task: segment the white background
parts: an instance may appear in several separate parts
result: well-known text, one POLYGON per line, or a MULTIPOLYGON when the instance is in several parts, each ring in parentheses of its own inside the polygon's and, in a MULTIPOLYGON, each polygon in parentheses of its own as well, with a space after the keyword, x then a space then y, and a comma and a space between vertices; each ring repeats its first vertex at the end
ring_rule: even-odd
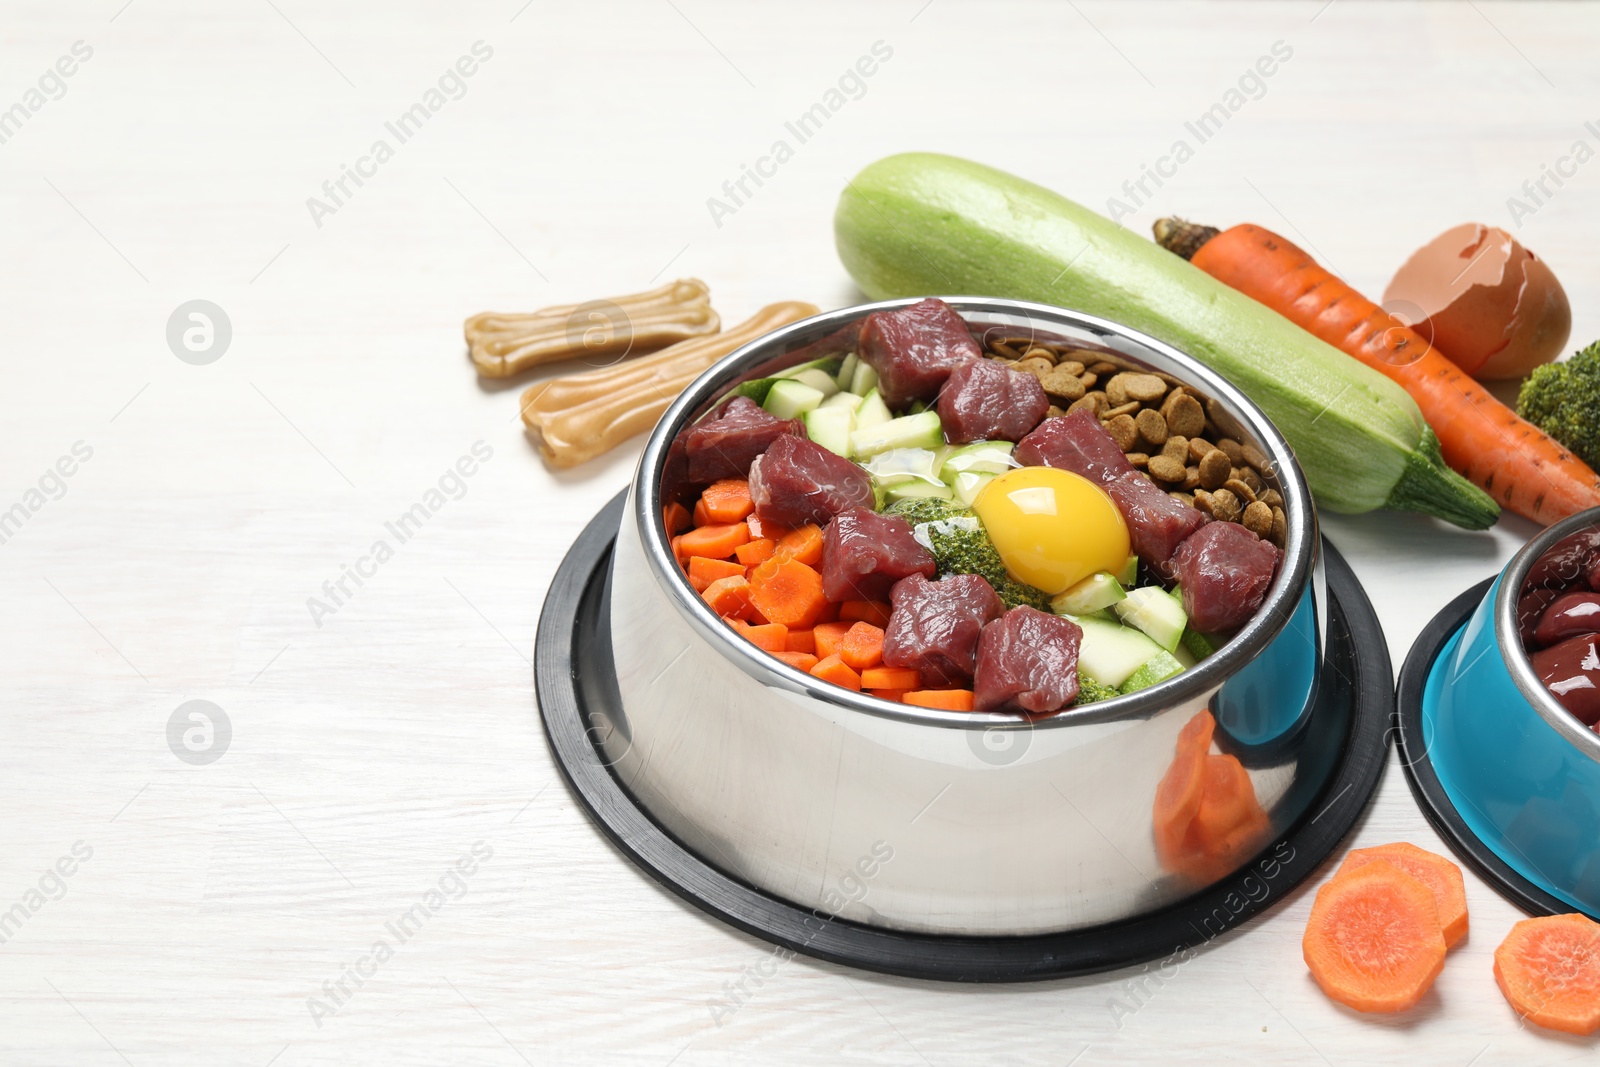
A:
MULTIPOLYGON (((1461 220, 1511 225, 1505 200, 1600 120, 1600 10, 1570 4, 981 4, 946 0, 780 6, 680 0, 619 5, 498 2, 319 5, 302 0, 6 2, 0 107, 10 106, 79 39, 94 55, 1 150, 0 510, 81 440, 94 454, 0 551, 0 909, 11 906, 79 839, 94 854, 0 951, 0 1060, 7 1064, 658 1063, 1081 1063, 1522 1064, 1592 1060, 1594 1044, 1521 1029, 1493 984, 1491 953, 1518 913, 1469 873, 1473 931, 1419 1009, 1395 1018, 1360 1017, 1326 1001, 1300 962, 1300 938, 1315 882, 1202 953, 1128 1018, 1109 1010, 1131 973, 1018 987, 960 987, 896 980, 796 958, 719 1028, 707 1005, 770 949, 684 906, 624 860, 594 831, 557 776, 538 725, 529 660, 542 596, 579 528, 629 477, 638 443, 568 473, 549 472, 521 434, 514 388, 479 382, 464 356, 460 320, 486 307, 511 311, 634 291, 679 275, 706 279, 727 324, 778 298, 836 307, 860 299, 833 255, 830 216, 843 181, 873 159, 903 149, 947 150, 1008 168, 1099 208, 1280 39, 1294 56, 1128 225, 1176 211, 1221 225, 1253 220, 1301 241, 1370 295, 1416 245, 1461 220), (494 455, 439 514, 319 629, 305 604, 480 439, 494 455), (320 1028, 306 1005, 478 840, 494 851, 455 899, 320 1028), (756 196, 716 226, 705 204, 880 39, 894 55, 756 196), (305 205, 479 39, 494 55, 430 122, 319 228, 305 205), (195 297, 217 302, 233 321, 232 347, 209 367, 180 363, 164 341, 168 314, 195 297), (182 764, 167 747, 166 720, 187 699, 214 700, 232 720, 232 747, 210 767, 182 764)), ((1324 517, 1374 598, 1397 663, 1435 610, 1500 564, 1533 529, 1515 518, 1475 535, 1412 516, 1324 517)), ((1591 163, 1517 232, 1562 277, 1575 305, 1575 343, 1600 335, 1593 225, 1600 163, 1591 163)), ((1394 766, 1353 843, 1436 842, 1394 766)))

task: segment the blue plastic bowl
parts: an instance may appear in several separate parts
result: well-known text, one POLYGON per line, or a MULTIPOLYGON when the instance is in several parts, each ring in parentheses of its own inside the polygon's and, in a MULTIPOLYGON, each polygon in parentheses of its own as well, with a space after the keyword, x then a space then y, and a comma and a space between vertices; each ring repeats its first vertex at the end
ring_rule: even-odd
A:
POLYGON ((1592 509, 1548 528, 1515 555, 1462 628, 1445 643, 1428 676, 1421 706, 1424 748, 1443 789, 1472 833, 1507 865, 1547 893, 1591 914, 1600 914, 1600 737, 1555 701, 1536 676, 1519 640, 1515 606, 1531 568, 1557 541, 1581 531, 1600 528, 1600 509, 1592 509))

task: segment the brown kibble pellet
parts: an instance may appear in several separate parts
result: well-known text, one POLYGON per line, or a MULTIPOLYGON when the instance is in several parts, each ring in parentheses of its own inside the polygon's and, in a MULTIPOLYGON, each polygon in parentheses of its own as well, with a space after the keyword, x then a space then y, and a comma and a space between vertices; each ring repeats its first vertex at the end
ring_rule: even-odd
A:
POLYGON ((1130 398, 1146 403, 1154 403, 1166 394, 1169 386, 1167 381, 1155 374, 1134 373, 1127 376, 1125 387, 1130 398))
POLYGON ((1272 512, 1271 538, 1280 548, 1284 546, 1287 534, 1286 519, 1285 513, 1281 507, 1273 507, 1272 512))
POLYGON ((1271 536, 1273 524, 1273 515, 1271 507, 1259 501, 1253 501, 1244 509, 1241 520, 1242 524, 1253 533, 1262 538, 1267 538, 1271 536))
POLYGON ((1218 448, 1204 455, 1198 464, 1198 473, 1201 485, 1208 490, 1218 489, 1230 478, 1231 470, 1227 455, 1218 448))
POLYGON ((1052 398, 1069 402, 1081 399, 1086 393, 1085 387, 1078 377, 1068 373, 1061 368, 1055 367, 1048 373, 1040 377, 1040 383, 1046 394, 1052 398))
POLYGON ((1061 408, 1055 405, 1050 405, 1047 410, 1046 414, 1046 418, 1051 418, 1063 416, 1067 413, 1066 409, 1061 408))
POLYGON ((1181 463, 1187 463, 1189 442, 1186 437, 1173 435, 1169 437, 1162 449, 1162 454, 1174 459, 1181 463))
POLYGON ((1176 393, 1163 404, 1162 412, 1172 432, 1188 437, 1194 437, 1204 432, 1205 422, 1203 409, 1199 401, 1187 393, 1176 393))
POLYGON ((1121 369, 1116 364, 1103 360, 1088 364, 1088 371, 1101 376, 1116 375, 1121 369))
POLYGON ((1114 406, 1122 406, 1130 401, 1126 388, 1126 380, 1128 376, 1126 373, 1119 373, 1112 376, 1106 383, 1106 390, 1109 402, 1114 406))
POLYGON ((1163 455, 1150 456, 1147 469, 1150 475, 1158 481, 1170 484, 1181 484, 1185 479, 1187 472, 1186 467, 1179 461, 1163 455))
POLYGON ((1246 504, 1256 502, 1256 495, 1249 485, 1241 479, 1234 477, 1225 482, 1223 488, 1231 492, 1246 504))
POLYGON ((1270 507, 1277 508, 1282 506, 1283 501, 1281 496, 1276 489, 1266 488, 1258 494, 1258 499, 1266 504, 1270 507))
POLYGON ((1028 349, 1024 355, 1024 359, 1043 359, 1049 362, 1054 366, 1056 362, 1056 354, 1049 349, 1036 346, 1028 349))
POLYGON ((1271 467, 1271 463, 1268 457, 1255 446, 1247 443, 1241 446, 1241 455, 1244 463, 1260 472, 1267 472, 1271 467))
POLYGON ((1188 442, 1188 457, 1191 462, 1198 463, 1208 453, 1215 450, 1215 446, 1205 439, 1197 437, 1191 437, 1188 442))
POLYGON ((1038 377, 1042 378, 1054 370, 1054 364, 1047 359, 1031 358, 1026 358, 1016 364, 1014 369, 1031 373, 1038 377))
POLYGON ((1081 398, 1070 404, 1067 409, 1068 413, 1082 409, 1086 409, 1098 417, 1105 394, 1096 391, 1087 393, 1081 398))
POLYGON ((1090 372, 1084 372, 1079 376, 1082 383, 1086 389, 1091 389, 1098 383, 1098 376, 1090 372))
POLYGON ((1218 448, 1225 453, 1230 463, 1230 467, 1239 465, 1242 460, 1242 446, 1236 441, 1230 438, 1222 437, 1215 442, 1218 448))
POLYGON ((1239 477, 1259 496, 1265 489, 1265 483, 1255 469, 1251 467, 1244 467, 1239 477))
POLYGON ((1105 424, 1106 429, 1116 442, 1121 450, 1125 453, 1134 449, 1138 438, 1138 430, 1134 419, 1130 414, 1120 413, 1109 419, 1105 424))
POLYGON ((1126 459, 1136 468, 1143 469, 1148 463, 1151 457, 1147 454, 1142 452, 1131 452, 1126 454, 1126 459))
POLYGON ((1208 515, 1212 515, 1213 504, 1211 494, 1202 488, 1193 491, 1193 505, 1199 510, 1208 515))
POLYGON ((1238 497, 1224 487, 1211 493, 1211 513, 1215 519, 1228 522, 1236 522, 1242 513, 1243 507, 1238 497))
POLYGON ((1186 467, 1186 472, 1184 481, 1182 487, 1185 492, 1192 494, 1196 489, 1200 488, 1200 478, 1197 466, 1191 464, 1186 467))
POLYGON ((1086 371, 1083 363, 1073 360, 1064 360, 1057 363, 1057 368, 1075 376, 1080 376, 1086 371))
POLYGON ((1149 446, 1151 450, 1160 450, 1166 443, 1169 436, 1167 424, 1158 411, 1150 408, 1146 408, 1136 414, 1135 419, 1142 441, 1149 446))
MULTIPOLYGON (((1140 410, 1141 405, 1136 401, 1130 401, 1123 404, 1109 407, 1102 414, 1102 418, 1111 418, 1125 414, 1132 417, 1140 410)), ((1108 404, 1110 399, 1108 395, 1108 404)))
POLYGON ((992 341, 987 344, 990 350, 1003 358, 1013 362, 1019 361, 1023 358, 1021 353, 1003 341, 992 341))
POLYGON ((1180 491, 1170 491, 1169 496, 1188 506, 1194 506, 1194 498, 1191 493, 1180 491))

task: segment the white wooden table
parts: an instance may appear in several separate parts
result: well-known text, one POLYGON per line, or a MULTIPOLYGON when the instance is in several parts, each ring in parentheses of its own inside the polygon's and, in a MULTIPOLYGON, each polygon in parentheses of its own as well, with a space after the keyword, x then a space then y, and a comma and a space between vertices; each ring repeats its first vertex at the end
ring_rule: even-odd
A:
MULTIPOLYGON (((674 276, 704 277, 728 322, 775 298, 839 306, 859 298, 832 253, 830 215, 842 182, 873 158, 914 147, 977 156, 1102 206, 1282 40, 1293 56, 1126 221, 1141 229, 1162 212, 1283 229, 1371 294, 1414 246, 1462 219, 1510 225, 1506 197, 1594 131, 1600 10, 1567 4, 983 4, 946 0, 774 7, 705 0, 646 0, 625 6, 494 2, 317 5, 304 0, 7 2, 0 109, 21 103, 0 145, 1 267, 0 513, 22 503, 1 547, 0 910, 23 906, 0 952, 0 1062, 7 1064, 876 1063, 1523 1063, 1592 1060, 1594 1044, 1521 1030, 1491 979, 1491 952, 1518 913, 1469 873, 1473 931, 1420 1009, 1392 1020, 1355 1016, 1324 999, 1299 960, 1311 886, 1209 948, 1123 1013, 1139 971, 1020 987, 956 988, 792 960, 719 1027, 707 1006, 770 950, 681 904, 604 843, 557 777, 538 725, 529 659, 543 593, 570 540, 629 476, 638 444, 571 472, 549 472, 521 434, 513 388, 477 381, 461 350, 462 317, 633 291, 674 276), (311 1005, 440 882, 454 895, 325 1018, 311 1005), (225 310, 232 342, 214 363, 180 362, 165 339, 169 315, 195 298, 225 310), (167 722, 190 699, 222 707, 233 732, 222 758, 192 766, 168 747, 167 722), (803 146, 784 130, 879 42, 893 53, 803 146), (492 453, 403 545, 384 531, 479 442, 492 453), (784 137, 795 151, 755 193, 716 219, 706 203, 784 137), (387 129, 463 58, 472 76, 445 79, 437 110, 402 143, 387 129), (322 591, 382 538, 396 551, 336 604, 322 591), (368 175, 330 199, 345 166, 368 175), (314 622, 308 597, 338 608, 314 622)), ((1531 534, 1514 518, 1475 536, 1409 516, 1324 519, 1376 601, 1397 664, 1428 617, 1531 534)), ((1600 335, 1593 225, 1600 164, 1587 165, 1517 231, 1563 278, 1575 305, 1575 342, 1600 335)), ((1436 842, 1394 766, 1353 843, 1436 842)))

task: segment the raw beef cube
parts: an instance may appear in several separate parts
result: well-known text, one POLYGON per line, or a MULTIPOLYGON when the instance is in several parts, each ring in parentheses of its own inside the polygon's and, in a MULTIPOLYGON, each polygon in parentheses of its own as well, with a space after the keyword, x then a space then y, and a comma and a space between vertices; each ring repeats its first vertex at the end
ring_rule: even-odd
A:
POLYGON ((962 319, 946 304, 931 297, 898 311, 873 313, 864 320, 860 331, 859 357, 873 367, 879 375, 878 390, 886 405, 896 410, 915 400, 932 401, 953 370, 971 360, 981 358, 982 352, 962 319))
POLYGON ((1191 627, 1205 633, 1230 632, 1248 621, 1262 604, 1282 556, 1278 548, 1237 523, 1213 522, 1184 540, 1173 557, 1173 568, 1181 586, 1184 605, 1191 627))
POLYGON ((976 656, 974 708, 978 710, 1017 709, 1034 714, 1057 711, 1073 702, 1079 690, 1077 663, 1083 630, 1069 619, 1019 605, 982 629, 976 656))
POLYGON ((681 436, 688 458, 688 477, 691 482, 705 484, 724 478, 745 478, 754 459, 765 452, 778 437, 786 435, 805 437, 804 424, 799 420, 780 420, 747 397, 736 397, 727 402, 719 411, 685 430, 681 436))
POLYGON ((1143 472, 1131 470, 1103 486, 1121 513, 1128 528, 1133 552, 1146 564, 1164 578, 1172 578, 1172 559, 1180 544, 1211 521, 1202 511, 1173 497, 1159 487, 1143 472))
POLYGON ((884 601, 894 583, 915 573, 931 579, 936 571, 935 561, 930 551, 914 538, 911 524, 903 517, 877 514, 867 507, 854 507, 839 513, 824 529, 822 573, 824 594, 830 602, 837 603, 847 600, 884 601))
POLYGON ((925 686, 967 686, 974 672, 977 645, 983 626, 1004 614, 1004 605, 986 579, 976 575, 950 575, 936 582, 917 574, 898 581, 891 590, 892 611, 884 641, 884 662, 889 666, 917 668, 925 686))
POLYGON ((758 522, 764 527, 791 528, 810 523, 824 524, 840 512, 855 506, 871 508, 875 502, 870 476, 861 467, 802 436, 781 435, 773 441, 769 449, 749 465, 749 487, 758 522))
POLYGON ((1037 377, 1030 373, 1010 369, 993 360, 979 359, 962 364, 950 374, 939 395, 938 410, 947 440, 952 443, 965 443, 983 440, 1020 441, 1036 427, 1048 411, 1049 402, 1037 377))
POLYGON ((1087 410, 1080 409, 1065 416, 1047 419, 1021 441, 1013 454, 1022 466, 1049 466, 1070 471, 1102 485, 1135 469, 1096 417, 1087 410))

